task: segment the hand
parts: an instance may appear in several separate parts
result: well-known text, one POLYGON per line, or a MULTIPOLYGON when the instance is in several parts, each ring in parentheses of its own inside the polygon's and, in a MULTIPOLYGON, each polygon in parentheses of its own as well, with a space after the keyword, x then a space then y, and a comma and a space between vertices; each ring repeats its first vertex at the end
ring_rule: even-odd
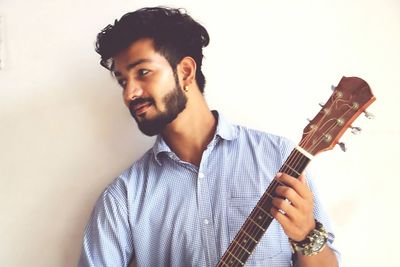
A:
POLYGON ((280 183, 282 185, 277 186, 275 192, 277 196, 272 201, 271 215, 279 222, 287 236, 295 241, 303 241, 309 233, 315 228, 315 222, 313 212, 313 195, 306 183, 305 175, 300 175, 298 179, 295 178, 286 174, 278 173, 276 178, 280 183))

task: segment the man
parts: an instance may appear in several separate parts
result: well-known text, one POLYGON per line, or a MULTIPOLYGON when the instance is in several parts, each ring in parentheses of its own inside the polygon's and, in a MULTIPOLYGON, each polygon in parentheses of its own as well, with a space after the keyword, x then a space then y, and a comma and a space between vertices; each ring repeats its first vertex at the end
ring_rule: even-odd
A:
POLYGON ((111 70, 123 90, 124 102, 143 133, 157 136, 154 146, 107 187, 98 200, 85 231, 82 253, 79 266, 126 266, 133 264, 140 266, 215 266, 258 200, 275 176, 281 185, 276 188, 273 206, 269 212, 275 219, 247 261, 245 266, 266 266, 273 267, 290 266, 293 258, 297 266, 337 266, 336 252, 332 245, 333 236, 328 219, 320 204, 311 180, 302 175, 297 179, 285 174, 275 175, 294 146, 287 139, 231 124, 217 111, 210 111, 204 98, 205 79, 201 69, 203 55, 201 49, 209 44, 209 37, 206 29, 181 10, 166 8, 145 8, 127 14, 98 34, 96 51, 101 55, 101 64, 111 70), (308 238, 311 233, 324 234, 323 224, 328 234, 319 248, 311 247, 316 255, 310 256, 304 247, 313 245, 308 238))

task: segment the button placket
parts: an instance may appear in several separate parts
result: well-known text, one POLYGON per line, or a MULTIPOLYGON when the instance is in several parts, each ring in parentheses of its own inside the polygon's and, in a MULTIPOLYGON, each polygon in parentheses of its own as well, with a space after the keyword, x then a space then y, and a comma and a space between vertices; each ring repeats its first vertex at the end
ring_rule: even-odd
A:
POLYGON ((206 174, 203 170, 204 162, 206 162, 207 156, 207 150, 203 153, 203 157, 199 167, 198 178, 197 187, 198 185, 197 195, 198 193, 198 203, 200 220, 201 226, 200 224, 203 239, 205 243, 206 258, 206 262, 211 266, 215 266, 217 262, 218 258, 216 245, 216 239, 214 226, 212 222, 212 209, 210 193, 208 189, 208 184, 206 174))

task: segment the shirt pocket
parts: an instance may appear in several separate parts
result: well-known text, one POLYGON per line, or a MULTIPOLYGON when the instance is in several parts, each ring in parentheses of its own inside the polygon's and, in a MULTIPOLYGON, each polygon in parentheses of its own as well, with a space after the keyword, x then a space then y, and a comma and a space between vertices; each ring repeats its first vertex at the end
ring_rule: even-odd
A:
MULTIPOLYGON (((283 231, 279 224, 275 219, 272 222, 251 255, 247 261, 247 263, 254 264, 258 264, 268 262, 269 260, 282 254, 282 241, 285 236, 283 231)), ((259 196, 251 197, 231 197, 227 212, 228 216, 228 228, 230 243, 234 238, 258 201, 259 196)))

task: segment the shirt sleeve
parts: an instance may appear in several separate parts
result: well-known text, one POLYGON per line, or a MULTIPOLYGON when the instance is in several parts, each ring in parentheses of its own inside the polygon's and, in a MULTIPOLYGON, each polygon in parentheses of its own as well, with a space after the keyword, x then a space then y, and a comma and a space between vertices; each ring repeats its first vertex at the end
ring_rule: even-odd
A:
POLYGON ((106 267, 115 266, 128 266, 133 257, 132 232, 130 228, 128 217, 127 200, 125 187, 116 181, 107 188, 100 196, 94 208, 89 221, 85 229, 81 254, 78 267, 95 267, 102 266, 106 267))

